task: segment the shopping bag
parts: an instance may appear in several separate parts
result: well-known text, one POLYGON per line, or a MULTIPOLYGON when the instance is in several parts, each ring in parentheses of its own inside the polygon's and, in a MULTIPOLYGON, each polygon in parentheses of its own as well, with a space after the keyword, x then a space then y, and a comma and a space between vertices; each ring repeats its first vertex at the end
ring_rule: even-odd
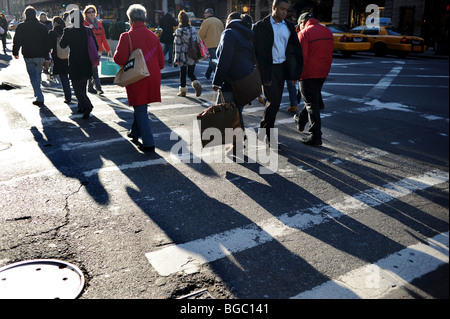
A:
MULTIPOLYGON (((202 145, 203 147, 208 146, 223 145, 230 142, 226 140, 226 129, 232 129, 241 128, 241 122, 239 112, 234 102, 230 103, 225 102, 222 92, 221 93, 219 90, 222 102, 211 106, 201 113, 197 115, 197 119, 199 122, 200 133, 202 145), (216 132, 220 131, 220 138, 213 134, 209 135, 207 129, 211 128, 215 129, 212 132, 216 132)), ((215 101, 215 95, 214 93, 213 101, 215 101)))
POLYGON ((198 45, 199 45, 201 55, 203 60, 210 58, 209 50, 207 48, 203 40, 200 40, 198 45))
POLYGON ((120 66, 115 63, 109 58, 106 60, 101 61, 101 73, 102 75, 115 76, 118 72, 120 70, 120 66))
POLYGON ((131 39, 130 35, 128 33, 131 54, 130 55, 127 63, 118 71, 114 80, 114 84, 124 87, 150 76, 144 56, 142 50, 140 49, 133 50, 131 39))

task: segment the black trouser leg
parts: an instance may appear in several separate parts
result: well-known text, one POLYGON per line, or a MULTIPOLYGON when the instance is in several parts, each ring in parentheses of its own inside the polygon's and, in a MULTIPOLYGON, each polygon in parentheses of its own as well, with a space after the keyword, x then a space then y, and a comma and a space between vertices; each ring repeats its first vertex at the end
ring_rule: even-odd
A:
POLYGON ((84 112, 88 111, 88 112, 92 111, 93 106, 92 105, 86 93, 86 90, 88 78, 76 81, 72 80, 72 84, 74 91, 76 98, 77 96, 78 104, 78 108, 79 112, 84 112))
POLYGON ((281 102, 284 89, 285 77, 283 64, 276 64, 272 66, 272 77, 270 86, 264 85, 263 88, 263 92, 266 98, 266 103, 264 112, 262 120, 260 124, 260 128, 266 128, 266 134, 268 138, 270 135, 270 129, 274 127, 275 122, 277 113, 280 107, 281 102))
POLYGON ((321 139, 322 132, 321 131, 321 125, 320 110, 324 106, 321 92, 325 79, 326 78, 319 78, 317 79, 306 79, 300 81, 300 89, 305 106, 302 110, 299 115, 299 123, 306 123, 306 116, 310 123, 309 131, 311 134, 313 139, 321 139))

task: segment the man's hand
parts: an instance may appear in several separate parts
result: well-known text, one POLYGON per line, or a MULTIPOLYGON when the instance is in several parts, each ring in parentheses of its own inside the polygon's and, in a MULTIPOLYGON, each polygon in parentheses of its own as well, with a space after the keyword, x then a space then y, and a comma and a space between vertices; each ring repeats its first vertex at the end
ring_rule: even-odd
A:
POLYGON ((218 87, 220 86, 214 85, 212 87, 215 92, 216 92, 222 88, 218 87))
POLYGON ((14 55, 15 60, 16 59, 19 59, 19 56, 18 55, 14 55))

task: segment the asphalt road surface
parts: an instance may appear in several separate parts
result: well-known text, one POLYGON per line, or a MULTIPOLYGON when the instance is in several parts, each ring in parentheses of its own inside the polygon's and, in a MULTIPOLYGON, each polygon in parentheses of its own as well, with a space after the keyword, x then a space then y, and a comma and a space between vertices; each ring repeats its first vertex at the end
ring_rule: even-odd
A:
MULTIPOLYGON (((308 147, 298 141, 308 135, 297 131, 291 114, 286 111, 289 104, 286 90, 276 124, 281 150, 277 153, 252 139, 245 151, 245 156, 233 163, 224 153, 224 148, 202 149, 197 138, 196 115, 212 104, 213 92, 204 75, 207 64, 202 61, 195 71, 203 86, 203 95, 197 99, 191 86, 186 98, 176 97, 179 85, 177 76, 163 79, 161 103, 152 104, 149 110, 156 142, 156 154, 143 154, 126 136, 133 119, 124 89, 110 84, 103 87, 104 96, 89 95, 95 107, 89 120, 76 113, 76 104, 65 105, 61 85, 50 80, 44 80, 45 107, 32 105, 33 98, 23 61, 4 58, 0 78, 22 88, 0 91, 0 266, 23 260, 49 258, 67 261, 79 267, 85 275, 86 284, 80 298, 176 298, 207 288, 213 298, 262 299, 314 298, 327 299, 419 299, 448 298, 449 118, 449 59, 377 57, 371 54, 359 54, 350 58, 334 57, 331 73, 323 88, 325 107, 322 113, 323 147, 308 147)), ((249 134, 255 133, 263 112, 263 106, 256 101, 244 108, 244 118, 249 134)))

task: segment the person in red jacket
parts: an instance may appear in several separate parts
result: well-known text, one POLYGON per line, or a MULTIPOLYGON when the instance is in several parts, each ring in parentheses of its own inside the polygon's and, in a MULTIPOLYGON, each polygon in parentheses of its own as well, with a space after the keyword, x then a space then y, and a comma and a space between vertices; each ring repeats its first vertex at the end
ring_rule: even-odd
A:
POLYGON ((134 107, 134 119, 128 136, 135 141, 142 137, 142 145, 139 145, 139 149, 144 152, 155 152, 155 143, 151 127, 151 123, 147 113, 148 103, 161 102, 161 69, 164 69, 165 60, 161 44, 157 36, 145 26, 145 22, 147 14, 145 7, 139 4, 132 4, 127 11, 131 27, 129 31, 121 34, 113 59, 115 63, 121 66, 127 64, 130 53, 130 40, 134 50, 140 48, 143 52, 147 65, 150 76, 147 77, 127 86, 126 89, 129 105, 134 107))
MULTIPOLYGON (((91 29, 96 39, 98 45, 99 57, 104 49, 111 57, 111 51, 108 43, 106 37, 102 22, 97 19, 97 8, 93 5, 89 5, 85 7, 83 12, 84 16, 83 24, 87 27, 91 29)), ((88 92, 95 94, 101 94, 105 93, 102 90, 100 80, 98 73, 98 68, 97 66, 93 68, 93 77, 89 80, 88 85, 88 92), (96 89, 94 89, 94 84, 95 86, 96 89)))
POLYGON ((305 144, 312 146, 318 146, 322 145, 322 139, 320 111, 324 106, 321 90, 331 68, 333 53, 333 34, 328 28, 320 24, 310 13, 306 12, 299 16, 297 30, 299 39, 303 52, 303 57, 304 63, 299 87, 304 102, 304 106, 300 113, 295 115, 294 119, 300 132, 304 130, 306 123, 310 122, 309 132, 311 133, 309 137, 300 141, 305 144))

